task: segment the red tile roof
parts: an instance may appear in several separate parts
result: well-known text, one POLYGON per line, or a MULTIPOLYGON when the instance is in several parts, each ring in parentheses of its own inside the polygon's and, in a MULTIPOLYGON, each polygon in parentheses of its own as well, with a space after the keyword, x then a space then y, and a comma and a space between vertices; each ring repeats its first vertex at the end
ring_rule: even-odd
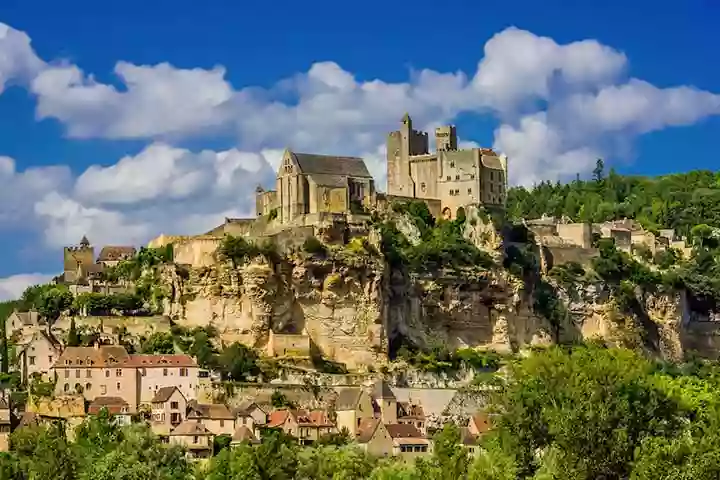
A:
POLYGON ((129 404, 123 399, 119 397, 96 397, 88 407, 88 413, 92 415, 98 415, 103 408, 107 409, 108 413, 115 415, 128 412, 129 404))
POLYGON ((289 410, 275 410, 270 413, 268 423, 268 428, 276 428, 282 426, 286 421, 289 415, 289 410))

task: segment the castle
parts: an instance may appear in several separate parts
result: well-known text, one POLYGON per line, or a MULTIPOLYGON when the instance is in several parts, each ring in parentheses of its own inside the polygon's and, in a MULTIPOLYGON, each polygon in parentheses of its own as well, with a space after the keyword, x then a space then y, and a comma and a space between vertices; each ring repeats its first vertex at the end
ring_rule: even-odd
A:
POLYGON ((429 153, 428 133, 414 130, 411 119, 406 112, 400 130, 390 133, 387 140, 387 162, 388 194, 394 196, 440 200, 442 216, 447 219, 455 218, 458 210, 464 206, 481 204, 493 207, 501 207, 505 206, 507 187, 507 157, 498 155, 490 149, 477 148, 465 149, 458 149, 456 126, 442 126, 437 128, 435 132, 436 153, 429 153))
MULTIPOLYGON (((458 149, 456 126, 443 126, 436 129, 436 151, 430 154, 428 133, 413 130, 411 117, 406 113, 403 117, 400 130, 389 133, 387 140, 387 197, 415 198, 438 204, 444 219, 456 218, 458 209, 473 204, 501 207, 505 205, 507 186, 507 159, 486 148, 458 149)), ((307 215, 361 213, 378 203, 378 197, 374 181, 362 158, 298 153, 286 149, 277 174, 275 190, 267 191, 258 186, 256 201, 257 216, 273 215, 281 225, 296 222, 299 217, 307 215)))

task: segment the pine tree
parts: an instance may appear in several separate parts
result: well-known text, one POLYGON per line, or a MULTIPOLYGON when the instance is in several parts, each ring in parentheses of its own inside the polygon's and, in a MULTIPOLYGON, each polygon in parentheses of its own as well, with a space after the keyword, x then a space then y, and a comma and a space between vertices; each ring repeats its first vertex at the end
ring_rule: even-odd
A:
POLYGON ((75 320, 73 317, 71 320, 69 331, 68 333, 67 346, 80 346, 80 339, 77 332, 76 327, 75 320))

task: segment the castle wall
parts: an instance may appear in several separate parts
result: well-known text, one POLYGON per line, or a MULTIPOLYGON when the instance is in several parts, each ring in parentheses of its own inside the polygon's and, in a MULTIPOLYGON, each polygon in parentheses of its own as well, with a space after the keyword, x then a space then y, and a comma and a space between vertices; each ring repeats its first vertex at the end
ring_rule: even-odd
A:
POLYGON ((437 180, 438 176, 438 164, 436 156, 425 156, 420 159, 412 159, 410 165, 411 178, 413 178, 415 189, 415 197, 420 198, 439 198, 440 194, 438 188, 437 180))
POLYGON ((91 246, 87 247, 64 247, 64 256, 63 260, 65 272, 72 272, 73 275, 78 269, 78 265, 91 265, 95 263, 94 247, 91 246))
POLYGON ((592 247, 592 234, 591 225, 586 223, 572 223, 564 224, 560 223, 555 226, 558 235, 564 240, 586 249, 592 247))
POLYGON ((310 336, 299 334, 278 334, 270 332, 268 344, 268 356, 310 358, 310 336))
POLYGON ((377 208, 381 211, 388 211, 394 202, 408 202, 422 200, 427 205, 430 212, 435 218, 440 218, 442 211, 440 199, 433 199, 429 198, 425 199, 395 195, 381 194, 377 194, 377 208))
POLYGON ((154 332, 170 332, 170 323, 169 318, 161 315, 153 316, 82 316, 68 317, 64 316, 54 323, 52 329, 54 333, 62 339, 69 330, 72 318, 75 319, 76 328, 87 328, 94 329, 109 335, 116 335, 119 328, 125 328, 130 335, 139 336, 144 335, 146 336, 154 332))
POLYGON ((215 256, 215 252, 222 242, 222 238, 213 236, 195 236, 197 237, 181 238, 173 243, 173 254, 175 263, 191 265, 195 267, 212 266, 216 261, 215 256))
POLYGON ((592 259, 599 255, 599 250, 595 248, 583 248, 575 246, 544 246, 548 263, 548 269, 556 265, 559 265, 571 262, 575 262, 585 266, 589 266, 592 259))
POLYGON ((448 151, 438 152, 438 159, 439 169, 437 183, 437 187, 442 204, 443 212, 449 211, 451 218, 456 219, 458 208, 481 202, 480 179, 478 175, 479 150, 468 150, 448 151))
POLYGON ((224 224, 223 235, 242 236, 248 235, 252 232, 253 228, 257 221, 256 219, 230 219, 224 224))

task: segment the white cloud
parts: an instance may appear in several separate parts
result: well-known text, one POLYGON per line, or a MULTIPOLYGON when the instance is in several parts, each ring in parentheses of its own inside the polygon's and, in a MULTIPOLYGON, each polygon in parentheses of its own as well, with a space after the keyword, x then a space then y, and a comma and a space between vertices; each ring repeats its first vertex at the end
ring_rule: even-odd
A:
POLYGON ((74 137, 85 138, 91 137, 124 138, 149 137, 173 134, 190 133, 220 125, 230 118, 231 111, 225 108, 233 95, 232 87, 224 79, 226 69, 219 67, 209 70, 199 69, 178 69, 165 62, 154 66, 138 66, 125 62, 117 62, 115 73, 125 86, 126 91, 119 91, 114 87, 96 82, 92 76, 85 76, 77 66, 71 65, 47 68, 32 81, 32 90, 38 97, 37 115, 40 119, 55 118, 67 125, 69 134, 74 137))
POLYGON ((38 284, 43 284, 49 282, 54 275, 38 273, 30 273, 28 274, 22 274, 14 275, 0 279, 0 301, 13 300, 18 299, 27 287, 38 284))
MULTIPOLYGON (((598 157, 617 158, 617 146, 629 144, 637 135, 671 126, 690 124, 719 112, 720 96, 687 87, 661 88, 626 76, 629 62, 622 52, 591 39, 565 44, 510 27, 487 40, 476 72, 411 71, 406 81, 393 83, 377 79, 362 81, 333 61, 312 64, 306 72, 281 80, 269 88, 253 87, 234 89, 225 78, 225 69, 178 69, 166 63, 142 66, 119 61, 114 69, 121 86, 102 84, 73 64, 44 65, 31 50, 28 37, 12 29, 13 43, 0 41, 0 51, 25 52, 8 58, 26 60, 0 63, 0 79, 32 77, 31 90, 37 97, 37 117, 59 120, 73 138, 147 139, 151 142, 141 152, 121 158, 114 165, 92 165, 72 183, 62 170, 55 171, 64 181, 51 180, 45 168, 16 173, 14 163, 0 159, 0 174, 30 186, 13 213, 33 211, 45 226, 46 243, 56 247, 87 234, 96 245, 104 241, 141 243, 157 233, 198 233, 220 223, 224 216, 253 215, 255 184, 271 185, 283 147, 310 152, 364 156, 381 189, 385 180, 385 140, 387 132, 397 128, 402 114, 407 110, 421 129, 453 121, 461 112, 498 117, 492 146, 509 155, 510 181, 527 185, 542 179, 558 179, 589 171, 598 157), (236 135, 236 148, 220 151, 178 149, 175 139, 188 136, 236 135)), ((465 142, 476 145, 473 131, 459 131, 465 142)), ((0 205, 0 220, 8 209, 0 205)))
POLYGON ((22 171, 17 171, 15 159, 0 155, 0 183, 4 187, 0 188, 0 230, 10 228, 18 230, 33 226, 33 210, 34 202, 47 192, 65 188, 72 183, 72 177, 70 169, 66 166, 33 167, 22 171))
POLYGON ((5 24, 0 22, 0 93, 2 93, 6 85, 13 83, 24 84, 37 74, 42 68, 45 63, 38 58, 30 44, 30 39, 28 35, 12 28, 5 24))

